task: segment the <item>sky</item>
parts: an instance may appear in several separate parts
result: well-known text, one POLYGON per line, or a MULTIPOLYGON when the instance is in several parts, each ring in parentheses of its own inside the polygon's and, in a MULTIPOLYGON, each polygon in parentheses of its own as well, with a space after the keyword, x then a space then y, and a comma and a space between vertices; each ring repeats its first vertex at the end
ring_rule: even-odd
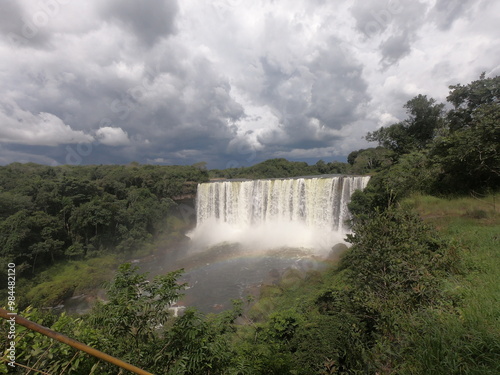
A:
POLYGON ((273 157, 307 162, 344 160, 352 150, 377 146, 364 140, 366 133, 402 120, 406 117, 403 104, 420 93, 445 103, 450 85, 470 83, 484 71, 489 78, 500 74, 500 2, 496 0, 205 0, 85 0, 0 0, 0 164, 33 162, 50 165, 125 164, 135 161, 142 164, 183 165, 205 162, 210 169, 249 166, 273 157))

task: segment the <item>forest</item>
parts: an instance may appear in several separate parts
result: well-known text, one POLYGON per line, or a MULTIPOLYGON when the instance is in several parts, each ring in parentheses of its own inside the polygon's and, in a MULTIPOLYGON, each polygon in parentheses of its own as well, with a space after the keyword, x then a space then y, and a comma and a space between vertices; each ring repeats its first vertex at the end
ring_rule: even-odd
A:
MULTIPOLYGON (((350 152, 346 163, 318 161, 315 165, 273 158, 253 166, 209 171, 202 162, 192 166, 115 165, 50 167, 41 165, 16 163, 0 167, 0 261, 2 280, 6 280, 7 263, 16 263, 18 275, 24 279, 20 315, 156 374, 500 374, 500 329, 498 325, 500 261, 499 247, 500 129, 500 76, 488 78, 483 73, 475 82, 450 86, 446 104, 420 94, 405 104, 407 119, 366 134, 366 138, 377 146, 350 152), (195 194, 197 184, 213 178, 259 178, 288 177, 321 174, 371 174, 367 189, 354 193, 350 206, 352 233, 346 237, 351 247, 325 271, 284 272, 278 284, 262 286, 259 299, 234 300, 232 309, 207 315, 189 307, 181 317, 173 317, 167 307, 181 296, 184 286, 177 282, 182 270, 150 279, 130 263, 117 264, 129 255, 151 250, 158 242, 182 237, 181 232, 193 224, 182 215, 179 199, 195 194), (78 284, 69 277, 62 288, 49 283, 45 272, 57 273, 65 268, 75 278, 98 264, 114 275, 107 285, 107 303, 97 301, 89 313, 78 316, 47 313, 44 307, 74 293, 78 284)), ((16 353, 26 366, 53 374, 119 374, 118 368, 19 326, 16 353)), ((6 338, 9 325, 2 321, 0 335, 6 338)), ((8 373, 5 357, 0 366, 0 373, 8 373)), ((7 343, 1 343, 2 354, 7 351, 7 343)), ((19 367, 15 371, 22 375, 26 370, 19 367)))
MULTIPOLYGON (((191 166, 174 166, 164 167, 148 165, 140 166, 133 163, 126 166, 71 166, 51 167, 34 164, 21 164, 15 163, 0 168, 0 211, 1 215, 0 230, 1 263, 4 267, 8 262, 14 262, 20 275, 29 277, 61 260, 85 258, 108 252, 127 252, 152 239, 161 228, 165 228, 165 221, 175 208, 174 199, 195 194, 197 184, 208 180, 207 171, 191 166)), ((2 268, 3 276, 7 267, 2 268)))

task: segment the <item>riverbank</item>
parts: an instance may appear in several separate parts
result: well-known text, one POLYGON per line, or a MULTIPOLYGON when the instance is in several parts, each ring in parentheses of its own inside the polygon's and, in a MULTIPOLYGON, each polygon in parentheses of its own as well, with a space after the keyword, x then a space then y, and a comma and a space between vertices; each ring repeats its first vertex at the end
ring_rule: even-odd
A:
MULTIPOLYGON (((26 279, 20 278, 18 285, 18 302, 21 309, 29 305, 39 308, 60 311, 66 311, 66 302, 74 298, 76 304, 89 306, 97 299, 102 297, 103 288, 114 276, 116 271, 120 265, 127 262, 136 263, 161 256, 187 240, 184 233, 190 229, 192 224, 171 215, 167 220, 167 229, 152 242, 146 242, 135 250, 124 253, 115 252, 86 259, 64 261, 56 264, 41 272, 32 279, 26 279)), ((85 312, 86 308, 70 308, 69 312, 85 312)))

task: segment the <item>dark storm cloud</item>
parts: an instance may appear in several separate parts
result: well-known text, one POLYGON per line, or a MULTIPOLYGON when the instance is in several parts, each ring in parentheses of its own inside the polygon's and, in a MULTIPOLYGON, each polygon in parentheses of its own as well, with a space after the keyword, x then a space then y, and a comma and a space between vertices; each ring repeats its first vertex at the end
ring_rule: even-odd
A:
POLYGON ((398 35, 394 35, 390 37, 382 43, 381 42, 380 49, 383 56, 382 62, 385 66, 394 64, 402 58, 410 53, 411 47, 410 40, 408 36, 408 32, 404 32, 398 35))
MULTIPOLYGON (((211 63, 202 56, 192 57, 189 62, 182 58, 184 52, 179 52, 179 59, 173 59, 174 63, 170 62, 157 76, 151 83, 146 83, 141 87, 130 90, 131 96, 136 96, 136 101, 132 110, 140 117, 149 118, 162 134, 165 130, 170 135, 166 138, 175 139, 171 136, 187 135, 196 136, 200 134, 204 137, 216 138, 222 136, 226 136, 228 131, 227 120, 237 120, 243 113, 243 109, 230 95, 231 87, 225 77, 217 73, 211 63)), ((171 59, 173 53, 168 53, 163 57, 171 59)))
POLYGON ((436 4, 433 10, 435 21, 439 28, 444 30, 448 30, 456 20, 464 16, 466 16, 471 7, 476 1, 472 0, 437 0, 436 4))
POLYGON ((272 61, 266 56, 262 56, 259 60, 261 65, 264 76, 265 76, 264 83, 261 93, 262 97, 267 101, 276 102, 279 86, 284 82, 290 79, 292 76, 298 74, 295 71, 294 74, 289 74, 284 72, 280 65, 272 61))
POLYGON ((307 115, 311 117, 319 119, 323 125, 331 129, 338 129, 354 121, 359 115, 358 110, 359 106, 365 103, 369 100, 369 96, 366 91, 368 87, 367 83, 362 77, 362 66, 345 50, 340 47, 341 42, 335 38, 330 39, 328 48, 320 52, 315 60, 309 65, 309 69, 315 76, 311 91, 311 104, 307 115))
POLYGON ((22 9, 20 5, 16 2, 12 1, 4 1, 2 4, 2 10, 0 13, 0 30, 3 34, 7 34, 11 32, 17 31, 22 21, 22 9))
MULTIPOLYGON (((11 92, 16 91, 16 83, 22 82, 24 96, 17 100, 20 112, 30 117, 32 127, 15 138, 2 136, 4 140, 20 143, 32 142, 39 112, 52 113, 51 119, 58 120, 49 130, 51 135, 55 129, 67 127, 67 137, 61 139, 62 144, 77 129, 93 136, 95 140, 90 146, 78 145, 69 146, 71 151, 66 152, 67 146, 58 147, 59 152, 51 153, 57 162, 74 164, 119 161, 131 159, 143 162, 157 158, 186 163, 203 160, 206 154, 223 153, 235 131, 227 123, 237 121, 243 114, 243 109, 231 96, 231 87, 226 78, 215 70, 213 65, 203 55, 193 56, 193 52, 179 46, 166 43, 162 47, 162 54, 151 53, 141 73, 134 73, 131 78, 119 78, 114 70, 124 70, 135 65, 134 61, 123 67, 102 67, 108 74, 96 74, 92 64, 83 64, 79 70, 71 69, 68 62, 42 65, 26 74, 18 71, 6 82, 11 92), (115 149, 104 144, 104 140, 111 145, 124 145, 115 149), (175 158, 164 158, 170 154, 176 154, 175 158), (180 149, 195 151, 179 153, 180 149), (45 91, 51 95, 36 95, 45 91), (131 138, 127 143, 123 136, 131 138)), ((82 139, 84 134, 76 133, 82 139)))
POLYGON ((134 34, 140 42, 144 43, 148 46, 152 46, 160 39, 174 33, 175 29, 175 18, 178 11, 178 7, 177 0, 144 0, 140 1, 132 0, 111 0, 102 3, 101 16, 106 20, 111 20, 116 22, 121 26, 134 34))
MULTIPOLYGON (((113 100, 108 116, 112 123, 126 130, 132 141, 131 146, 123 149, 123 154, 136 155, 133 159, 144 163, 148 160, 164 159, 170 162, 192 163, 204 160, 206 154, 223 153, 234 133, 228 122, 235 121, 243 115, 243 108, 230 96, 231 87, 224 77, 216 72, 211 63, 202 56, 193 57, 187 61, 183 58, 188 52, 182 49, 167 49, 164 56, 170 60, 165 64, 162 55, 156 56, 157 62, 151 62, 149 67, 140 78, 113 100), (178 150, 193 150, 184 152, 178 150)), ((106 148, 96 148, 95 153, 108 152, 106 148)))
POLYGON ((25 10, 19 2, 8 0, 2 2, 2 8, 0 14, 0 36, 13 47, 22 47, 45 48, 49 46, 50 39, 50 35, 46 28, 47 23, 50 16, 39 7, 39 9, 25 10))
POLYGON ((351 14, 355 19, 357 29, 367 37, 372 37, 383 32, 393 24, 405 12, 406 4, 410 2, 409 0, 373 0, 369 2, 360 0, 356 0, 351 8, 351 14))
MULTIPOLYGON (((1 132, 2 140, 20 145, 33 143, 40 119, 37 113, 49 113, 53 124, 45 129, 48 135, 60 128, 66 130, 66 136, 52 142, 59 151, 52 156, 60 163, 81 163, 132 158, 139 161, 164 157, 181 149, 191 149, 199 152, 176 153, 180 159, 201 158, 204 150, 224 151, 234 132, 228 124, 238 120, 243 114, 243 109, 231 96, 231 88, 226 77, 217 71, 211 62, 201 53, 165 39, 175 31, 175 19, 178 9, 177 2, 167 0, 144 3, 124 2, 98 3, 97 9, 100 15, 117 24, 127 32, 117 32, 112 28, 94 29, 93 34, 99 33, 102 38, 96 46, 92 37, 86 40, 75 34, 78 44, 71 43, 70 49, 64 49, 66 41, 57 44, 64 52, 57 56, 44 55, 40 60, 24 60, 22 64, 9 64, 9 74, 2 77, 3 98, 10 97, 15 101, 17 110, 31 121, 16 138, 9 133, 1 132), (70 145, 69 160, 65 145, 60 147, 55 144, 67 143, 74 132, 79 140, 94 137, 92 147, 70 145), (141 54, 122 53, 137 48, 134 37, 144 44, 141 54), (114 149, 108 145, 122 146, 114 149)), ((20 14, 22 10, 13 6, 8 12, 20 14)), ((15 124, 16 119, 9 119, 9 123, 15 124)))
POLYGON ((397 62, 403 57, 410 53, 413 43, 416 39, 417 32, 424 23, 427 9, 427 5, 419 1, 407 0, 376 0, 368 3, 358 0, 351 10, 352 14, 356 21, 356 25, 359 32, 363 33, 364 37, 368 39, 382 38, 378 46, 382 59, 383 66, 387 67, 397 62))
POLYGON ((354 149, 368 147, 361 137, 368 132, 401 119, 403 102, 420 93, 433 95, 439 85, 441 98, 447 95, 447 85, 477 77, 477 67, 469 67, 471 60, 481 61, 481 69, 492 69, 497 61, 493 15, 499 7, 491 0, 472 5, 472 1, 389 0, 357 1, 313 1, 270 2, 265 0, 200 2, 193 0, 99 1, 28 0, 4 2, 0 18, 0 153, 0 162, 35 161, 50 164, 127 163, 133 160, 143 163, 186 164, 207 160, 210 167, 246 166, 273 156, 309 160, 345 155, 354 149), (436 33, 441 45, 434 43, 436 33))
POLYGON ((275 113, 279 116, 280 126, 258 136, 258 142, 269 147, 273 147, 274 151, 283 150, 283 146, 304 148, 323 147, 331 146, 332 141, 339 138, 338 130, 356 120, 359 115, 360 106, 365 104, 370 100, 367 90, 368 86, 362 77, 362 67, 347 50, 341 48, 341 42, 336 38, 330 38, 326 47, 316 51, 316 57, 311 61, 298 64, 291 73, 285 73, 285 67, 270 63, 267 58, 261 58, 265 84, 261 94, 268 104, 272 103, 275 113))

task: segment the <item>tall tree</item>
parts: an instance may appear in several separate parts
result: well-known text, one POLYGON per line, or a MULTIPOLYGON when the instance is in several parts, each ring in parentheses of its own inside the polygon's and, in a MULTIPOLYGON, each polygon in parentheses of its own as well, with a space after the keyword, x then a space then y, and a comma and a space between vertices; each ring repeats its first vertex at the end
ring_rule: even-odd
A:
POLYGON ((383 127, 373 132, 367 134, 366 139, 369 141, 374 141, 378 142, 380 146, 386 147, 400 155, 416 150, 420 150, 426 147, 433 139, 437 130, 443 126, 444 104, 438 103, 432 98, 428 99, 426 95, 419 95, 408 101, 404 106, 409 118, 388 127, 383 127))
POLYGON ((498 106, 500 101, 500 76, 496 76, 491 78, 486 78, 484 71, 478 80, 474 81, 469 84, 464 86, 460 84, 449 86, 451 90, 447 99, 454 107, 448 114, 448 118, 450 125, 450 129, 453 131, 469 126, 473 119, 475 111, 480 107, 484 105, 489 105, 498 106))
POLYGON ((491 188, 498 188, 500 183, 500 76, 486 78, 484 72, 479 79, 464 86, 459 84, 450 87, 451 91, 447 99, 455 107, 447 113, 448 126, 431 146, 431 155, 442 168, 441 185, 444 190, 458 191, 483 190, 491 188))

